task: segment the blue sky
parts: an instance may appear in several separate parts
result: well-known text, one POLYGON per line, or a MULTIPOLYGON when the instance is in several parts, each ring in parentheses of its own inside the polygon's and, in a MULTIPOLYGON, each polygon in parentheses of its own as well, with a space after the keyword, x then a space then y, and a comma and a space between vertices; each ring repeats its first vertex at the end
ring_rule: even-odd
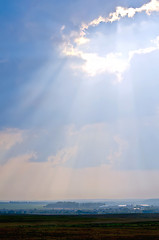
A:
POLYGON ((1 32, 0 37, 0 77, 1 81, 0 88, 0 190, 1 200, 40 200, 98 198, 149 198, 158 197, 159 151, 158 145, 159 141, 159 97, 158 93, 159 85, 158 77, 159 47, 159 33, 158 29, 159 13, 159 1, 155 0, 147 1, 119 1, 89 0, 49 1, 25 0, 5 1, 1 0, 0 17, 1 32))

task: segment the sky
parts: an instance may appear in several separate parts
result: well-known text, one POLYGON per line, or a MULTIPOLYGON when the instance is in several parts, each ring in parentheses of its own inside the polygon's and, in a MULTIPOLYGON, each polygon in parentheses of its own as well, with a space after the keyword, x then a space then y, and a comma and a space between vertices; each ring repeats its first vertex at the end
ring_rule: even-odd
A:
POLYGON ((83 199, 108 199, 159 198, 159 77, 159 70, 158 66, 159 58, 159 0, 115 0, 111 1, 101 0, 44 0, 0 0, 0 200, 50 200, 83 199))

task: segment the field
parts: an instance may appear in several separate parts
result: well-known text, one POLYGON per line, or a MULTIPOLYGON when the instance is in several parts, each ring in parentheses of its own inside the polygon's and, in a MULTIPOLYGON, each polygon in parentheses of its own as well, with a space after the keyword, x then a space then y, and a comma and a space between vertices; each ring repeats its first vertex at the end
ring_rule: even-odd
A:
POLYGON ((94 215, 72 216, 67 216, 25 215, 0 215, 0 239, 17 239, 15 240, 24 239, 58 239, 65 240, 76 239, 80 240, 85 239, 111 239, 109 240, 118 239, 137 239, 135 240, 144 239, 152 239, 154 240, 159 239, 159 214, 121 214, 115 215, 109 214, 111 215, 94 215))

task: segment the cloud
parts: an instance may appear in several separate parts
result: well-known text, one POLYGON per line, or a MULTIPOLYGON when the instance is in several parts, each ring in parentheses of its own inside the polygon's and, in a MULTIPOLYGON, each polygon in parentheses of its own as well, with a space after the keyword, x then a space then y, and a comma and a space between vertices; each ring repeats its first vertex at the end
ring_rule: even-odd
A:
POLYGON ((93 76, 106 72, 111 74, 115 74, 118 79, 118 81, 121 81, 122 77, 121 76, 123 72, 127 69, 129 65, 128 65, 127 61, 124 61, 124 60, 121 53, 111 53, 106 55, 106 57, 101 57, 94 53, 84 53, 80 55, 85 61, 85 63, 82 68, 84 72, 86 72, 89 76, 93 76))
MULTIPOLYGON (((23 135, 20 134, 22 130, 16 130, 15 136, 8 134, 8 129, 3 135, 3 139, 1 133, 1 139, 4 140, 0 142, 1 154, 1 165, 5 165, 12 159, 21 158, 18 156, 27 156, 33 153, 37 153, 29 161, 38 163, 47 162, 53 168, 65 167, 73 169, 83 169, 105 165, 112 169, 158 169, 159 165, 157 160, 158 152, 157 144, 158 138, 158 124, 157 126, 158 115, 147 118, 136 120, 132 115, 125 119, 118 118, 120 119, 108 123, 104 122, 91 124, 86 124, 80 127, 73 125, 65 125, 60 134, 60 129, 55 132, 55 130, 45 131, 39 130, 27 132, 23 131, 23 135), (152 134, 151 139, 149 137, 149 130, 152 134), (150 119, 149 124, 144 124, 150 119)), ((122 100, 127 103, 127 107, 126 112, 128 108, 132 111, 130 104, 129 97, 127 97, 122 100)), ((10 130, 13 135, 14 129, 10 130)))
POLYGON ((126 70, 129 66, 129 63, 123 58, 121 53, 110 53, 108 54, 104 57, 102 57, 95 53, 89 53, 78 50, 79 49, 75 47, 70 43, 64 43, 62 51, 65 56, 67 56, 78 57, 82 59, 84 63, 80 65, 81 64, 74 64, 71 66, 75 69, 80 69, 84 72, 88 74, 90 76, 96 76, 97 74, 101 74, 105 72, 107 72, 111 74, 115 74, 119 82, 122 78, 122 73, 126 71, 126 70))
POLYGON ((114 52, 108 53, 105 57, 101 56, 96 53, 88 53, 79 49, 78 47, 74 47, 70 42, 68 43, 64 42, 62 49, 63 55, 68 56, 77 57, 83 60, 83 64, 73 64, 72 67, 77 70, 80 69, 84 72, 93 77, 97 75, 97 74, 101 74, 106 72, 110 74, 114 74, 117 78, 118 82, 122 81, 124 72, 129 69, 132 58, 137 54, 148 54, 159 49, 159 37, 158 35, 155 39, 151 40, 151 44, 153 44, 153 46, 151 46, 134 50, 129 50, 126 57, 122 52, 114 52))
POLYGON ((126 8, 119 6, 117 7, 115 12, 109 14, 109 17, 103 18, 105 17, 100 16, 96 19, 92 20, 90 23, 86 24, 82 24, 81 31, 80 35, 85 35, 85 33, 83 31, 87 29, 91 26, 96 26, 100 24, 101 22, 105 22, 105 23, 117 21, 126 16, 130 18, 135 17, 133 16, 137 13, 146 12, 146 14, 150 15, 153 12, 158 12, 159 10, 159 1, 157 0, 151 0, 151 1, 145 4, 138 8, 126 8))
POLYGON ((67 161, 72 159, 74 156, 75 158, 75 156, 77 152, 77 147, 75 146, 76 147, 65 148, 58 151, 56 155, 49 156, 48 159, 49 162, 52 163, 52 166, 56 166, 60 165, 60 166, 67 162, 67 161))
POLYGON ((36 157, 30 158, 30 161, 43 162, 48 162, 53 167, 66 166, 72 168, 83 168, 97 166, 103 164, 111 165, 113 167, 122 158, 122 154, 125 150, 124 145, 125 140, 116 134, 116 132, 109 128, 111 127, 105 123, 100 123, 96 124, 89 124, 82 127, 78 128, 72 125, 70 126, 65 126, 62 134, 57 141, 57 136, 52 135, 52 133, 47 133, 47 131, 32 131, 28 132, 16 129, 5 130, 1 136, 0 146, 3 151, 1 158, 4 166, 11 159, 19 159, 19 156, 30 156, 30 153, 36 153, 36 157), (47 146, 43 147, 47 141, 47 146), (52 142, 56 142, 56 144, 52 144, 52 142))
POLYGON ((77 43, 77 45, 80 45, 88 43, 90 40, 87 38, 82 36, 80 37, 75 39, 75 43, 77 43))
MULTIPOLYGON (((32 152, 36 152, 40 150, 40 154, 41 155, 37 157, 30 160, 36 159, 37 161, 40 160, 40 156, 43 156, 43 152, 41 146, 43 142, 42 140, 46 135, 46 131, 41 130, 43 129, 37 130, 30 130, 14 128, 8 128, 10 129, 5 129, 2 131, 0 131, 0 163, 3 165, 8 162, 11 158, 15 158, 19 156, 25 156, 31 153, 32 152)), ((48 158, 43 158, 43 162, 44 161, 48 158)))
POLYGON ((123 75, 125 71, 129 69, 131 60, 136 54, 146 54, 159 49, 158 45, 158 41, 157 37, 155 41, 151 43, 155 46, 148 46, 144 48, 138 48, 132 50, 131 47, 126 54, 121 51, 117 52, 110 52, 104 56, 104 53, 102 56, 97 52, 94 51, 94 48, 88 51, 87 48, 89 49, 89 43, 91 39, 87 37, 89 36, 87 30, 92 26, 96 26, 103 22, 105 23, 118 21, 122 18, 127 16, 131 18, 137 13, 145 12, 148 15, 155 11, 159 11, 159 1, 155 0, 151 0, 150 2, 138 8, 131 8, 117 7, 115 12, 109 14, 109 17, 105 18, 101 16, 87 24, 82 24, 79 32, 72 31, 69 36, 63 35, 63 43, 61 46, 61 51, 63 55, 70 57, 76 57, 82 60, 82 63, 72 63, 71 66, 74 70, 81 70, 89 76, 93 77, 99 74, 107 73, 115 75, 118 82, 119 82, 123 79, 123 75), (81 48, 81 45, 86 45, 86 48, 81 48))
MULTIPOLYGON (((7 162, 0 166, 0 192, 1 200, 41 200, 93 198, 129 198, 134 197, 138 198, 149 197, 158 197, 158 192, 159 172, 155 166, 152 170, 145 170, 146 162, 146 158, 141 159, 141 154, 137 157, 137 148, 141 146, 141 151, 146 151, 146 155, 151 156, 149 160, 151 167, 154 163, 152 162, 153 156, 150 147, 154 140, 158 141, 152 137, 148 139, 149 130, 153 126, 144 126, 143 122, 139 122, 143 126, 141 131, 135 133, 135 123, 130 124, 127 120, 124 122, 108 124, 104 123, 88 124, 81 127, 73 126, 66 126, 64 135, 61 136, 60 141, 61 148, 57 147, 54 154, 48 151, 47 146, 51 142, 52 149, 57 142, 51 132, 46 143, 46 139, 40 145, 44 133, 40 132, 41 135, 37 135, 36 141, 38 148, 30 150, 26 142, 23 154, 18 154, 14 157, 10 157, 7 162), (46 152, 47 159, 42 161, 38 161, 38 157, 42 155, 46 152), (144 140, 143 145, 139 145, 139 140, 144 140), (142 170, 139 171, 138 164, 142 165, 142 170), (116 129, 121 128, 121 132, 116 129), (130 168, 127 167, 130 163, 130 168), (149 140, 146 144, 144 143, 149 140)), ((34 146, 32 136, 30 133, 30 144, 34 146)), ((157 144, 156 149, 152 148, 152 150, 158 151, 157 144)), ((159 155, 155 152, 156 157, 159 155)))
POLYGON ((118 146, 118 149, 116 151, 112 151, 110 155, 109 154, 108 158, 110 162, 110 164, 113 168, 113 166, 117 167, 115 166, 120 165, 122 157, 123 157, 123 152, 126 152, 127 150, 128 144, 129 143, 124 140, 120 138, 122 137, 116 136, 115 135, 114 139, 118 146))
POLYGON ((7 130, 0 131, 0 148, 1 152, 3 149, 3 151, 11 149, 14 145, 22 143, 23 139, 23 131, 18 129, 5 129, 7 130))
POLYGON ((129 62, 130 62, 132 58, 133 58, 135 54, 139 55, 140 54, 148 54, 154 51, 159 50, 159 36, 158 36, 153 40, 150 41, 152 42, 154 46, 146 47, 148 48, 143 48, 131 51, 129 51, 129 62))
POLYGON ((75 47, 69 43, 68 46, 65 42, 65 46, 62 51, 63 51, 63 54, 67 56, 78 57, 82 59, 84 61, 83 64, 73 64, 72 67, 77 70, 80 69, 84 72, 93 77, 97 75, 97 74, 101 74, 106 72, 110 74, 114 74, 117 78, 118 82, 122 81, 124 72, 129 69, 132 58, 137 54, 148 54, 159 49, 158 39, 159 37, 158 37, 153 40, 151 40, 154 46, 151 46, 134 50, 130 50, 127 54, 128 56, 127 57, 123 56, 122 52, 118 52, 114 53, 114 52, 108 54, 104 57, 100 56, 96 53, 89 53, 82 51, 78 50, 78 47, 75 47))

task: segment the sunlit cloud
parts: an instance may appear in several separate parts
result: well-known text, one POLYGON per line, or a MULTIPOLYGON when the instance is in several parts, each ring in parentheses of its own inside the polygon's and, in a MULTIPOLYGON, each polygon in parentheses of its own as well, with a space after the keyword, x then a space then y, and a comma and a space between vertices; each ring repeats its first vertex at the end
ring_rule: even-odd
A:
POLYGON ((84 72, 86 72, 89 76, 93 76, 106 72, 113 74, 115 74, 119 82, 122 78, 122 74, 128 67, 128 62, 123 59, 121 53, 111 53, 107 55, 105 56, 107 57, 101 57, 96 54, 90 53, 86 54, 85 52, 82 56, 82 57, 85 61, 85 63, 82 68, 84 72))
POLYGON ((80 37, 75 39, 75 43, 77 43, 79 45, 85 44, 89 42, 90 40, 87 38, 82 36, 80 37))
POLYGON ((76 69, 80 69, 87 74, 92 77, 102 73, 107 72, 111 74, 115 74, 119 82, 120 81, 122 80, 122 73, 129 67, 129 63, 126 58, 125 60, 122 56, 122 53, 112 53, 108 54, 104 57, 97 55, 99 54, 93 53, 88 53, 78 50, 79 49, 75 47, 69 43, 68 45, 66 44, 63 45, 63 54, 67 56, 73 56, 81 58, 84 62, 81 66, 80 64, 76 65, 74 63, 73 68, 76 69))
POLYGON ((78 47, 74 47, 70 42, 69 44, 65 43, 63 46, 63 54, 67 56, 77 57, 83 60, 83 64, 77 64, 79 65, 74 64, 73 67, 75 69, 80 69, 84 72, 93 77, 97 75, 97 74, 101 74, 106 72, 115 75, 119 83, 123 78, 123 73, 129 68, 132 58, 137 54, 148 54, 159 49, 158 38, 157 36, 157 38, 151 41, 153 45, 146 48, 137 49, 135 50, 131 50, 128 52, 126 57, 120 52, 113 53, 113 52, 108 54, 104 57, 100 56, 96 53, 87 53, 78 49, 78 47))
POLYGON ((83 63, 73 64, 70 66, 74 69, 80 70, 84 72, 89 76, 93 77, 99 74, 105 73, 114 74, 118 82, 122 81, 124 72, 129 69, 131 60, 136 54, 147 54, 159 49, 158 48, 158 39, 152 41, 153 46, 149 46, 141 49, 141 48, 133 50, 130 49, 125 55, 123 52, 110 52, 104 56, 100 56, 98 52, 94 52, 94 50, 88 52, 79 46, 84 45, 89 46, 90 39, 89 39, 85 30, 88 30, 92 26, 94 27, 98 25, 102 22, 106 23, 111 22, 119 21, 122 17, 127 17, 131 18, 135 16, 136 13, 144 12, 149 15, 153 12, 159 12, 159 1, 155 0, 151 0, 149 3, 145 4, 138 8, 131 8, 117 7, 115 12, 109 14, 109 16, 105 18, 101 16, 87 24, 82 24, 79 32, 74 32, 76 31, 71 32, 69 36, 65 36, 63 33, 63 43, 61 47, 61 52, 66 56, 72 57, 76 57, 84 61, 83 63))
POLYGON ((100 24, 101 22, 105 22, 105 23, 117 21, 126 16, 130 18, 135 17, 133 16, 137 13, 146 12, 146 14, 150 15, 153 12, 158 12, 159 10, 159 1, 157 0, 151 0, 151 1, 145 4, 138 8, 125 8, 120 6, 116 8, 116 11, 109 14, 109 16, 105 18, 101 16, 100 16, 96 19, 92 20, 91 22, 87 24, 83 24, 81 28, 81 31, 83 31, 91 26, 96 26, 100 24))

